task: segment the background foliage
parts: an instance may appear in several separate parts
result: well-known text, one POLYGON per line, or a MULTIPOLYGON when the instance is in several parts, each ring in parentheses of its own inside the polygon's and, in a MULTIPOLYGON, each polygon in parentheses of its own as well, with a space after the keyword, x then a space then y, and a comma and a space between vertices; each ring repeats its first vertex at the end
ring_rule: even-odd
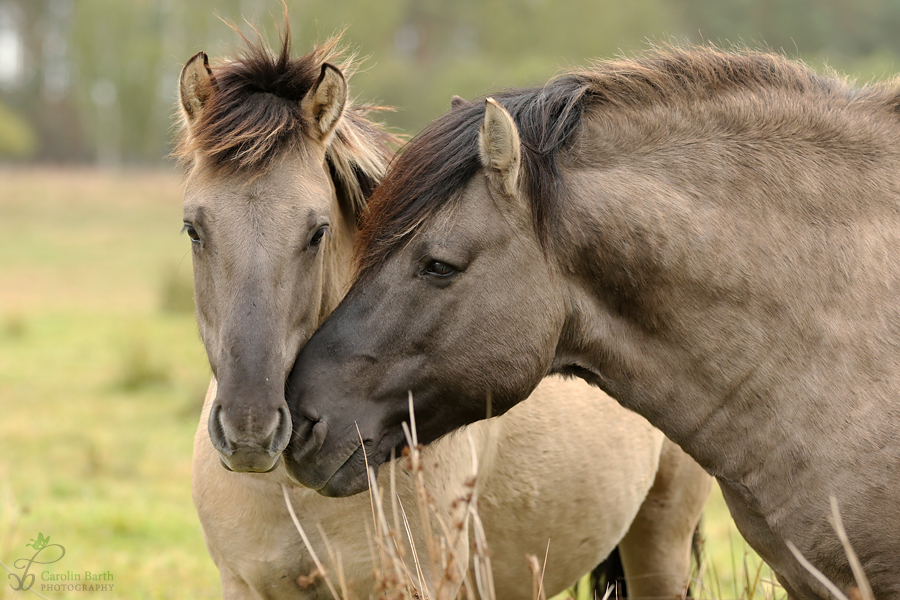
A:
MULTIPOLYGON (((394 105, 400 110, 384 118, 400 131, 413 132, 445 110, 452 94, 473 97, 495 88, 541 83, 564 67, 646 47, 648 42, 685 41, 764 45, 819 65, 826 63, 866 79, 891 73, 900 51, 900 0, 634 0, 627 2, 603 0, 286 0, 299 52, 347 27, 346 41, 372 59, 353 82, 353 91, 364 100, 394 105)), ((196 51, 205 50, 215 59, 231 53, 237 40, 224 21, 234 21, 249 31, 245 20, 260 25, 272 39, 281 20, 282 4, 275 0, 0 0, 0 106, 0 157, 111 165, 157 164, 169 151, 177 76, 182 64, 196 51)))

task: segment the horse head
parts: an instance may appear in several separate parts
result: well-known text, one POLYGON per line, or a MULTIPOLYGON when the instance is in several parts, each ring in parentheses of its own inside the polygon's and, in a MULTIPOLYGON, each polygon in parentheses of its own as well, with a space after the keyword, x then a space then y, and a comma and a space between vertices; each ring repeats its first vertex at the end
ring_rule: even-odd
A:
POLYGON ((184 196, 184 230, 191 240, 198 327, 219 389, 209 415, 209 436, 225 467, 235 471, 264 472, 274 469, 292 434, 291 418, 284 397, 285 380, 299 350, 342 295, 349 276, 350 253, 358 214, 389 156, 384 139, 349 103, 346 78, 330 61, 337 57, 335 39, 302 58, 290 59, 288 36, 280 54, 274 56, 260 44, 249 44, 246 55, 211 70, 205 53, 198 53, 184 66, 179 83, 183 130, 179 153, 190 165, 184 196))

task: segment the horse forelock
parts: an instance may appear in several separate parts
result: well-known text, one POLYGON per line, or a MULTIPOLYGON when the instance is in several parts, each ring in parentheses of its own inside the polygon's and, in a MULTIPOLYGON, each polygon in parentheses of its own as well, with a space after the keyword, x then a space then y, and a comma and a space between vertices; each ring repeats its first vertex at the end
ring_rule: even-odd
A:
MULTIPOLYGON (((336 64, 348 80, 358 66, 356 58, 340 45, 341 35, 335 36, 301 57, 291 59, 291 39, 288 25, 278 53, 274 54, 259 37, 254 42, 241 35, 245 45, 238 57, 212 67, 216 88, 195 123, 182 123, 174 156, 189 165, 202 158, 204 167, 212 176, 245 173, 251 178, 264 173, 273 162, 289 149, 302 150, 308 125, 302 116, 301 101, 317 81, 324 63, 336 64)), ((374 187, 384 174, 398 140, 381 126, 367 118, 367 113, 380 107, 355 105, 349 100, 326 149, 326 155, 336 186, 342 189, 354 214, 359 215, 374 187)))
MULTIPOLYGON (((758 93, 775 90, 817 96, 841 96, 848 101, 871 100, 873 105, 896 111, 900 103, 900 94, 888 85, 856 89, 834 73, 822 75, 807 66, 777 54, 746 50, 724 50, 711 46, 660 46, 638 57, 599 62, 588 68, 564 73, 542 87, 508 90, 491 96, 506 108, 518 126, 523 152, 524 190, 530 202, 535 230, 545 249, 549 233, 565 199, 566 190, 559 164, 577 137, 583 120, 615 114, 618 109, 664 104, 670 107, 687 106, 728 93, 758 93)), ((408 143, 396 157, 368 207, 356 245, 356 268, 361 277, 378 264, 446 203, 458 198, 464 186, 479 170, 478 133, 484 113, 484 101, 459 106, 439 118, 408 143)))

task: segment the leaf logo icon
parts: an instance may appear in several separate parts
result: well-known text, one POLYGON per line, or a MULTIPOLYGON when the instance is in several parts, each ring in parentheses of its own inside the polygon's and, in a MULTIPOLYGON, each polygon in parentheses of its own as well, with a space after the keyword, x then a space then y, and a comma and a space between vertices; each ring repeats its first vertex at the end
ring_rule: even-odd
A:
MULTIPOLYGON (((23 571, 21 576, 17 575, 10 570, 9 578, 13 579, 17 584, 11 584, 12 589, 18 591, 23 591, 31 589, 35 582, 36 577, 34 573, 28 573, 33 564, 44 565, 52 564, 61 560, 65 555, 65 548, 58 544, 49 545, 49 537, 39 533, 37 539, 32 539, 30 544, 25 545, 34 548, 35 552, 31 558, 21 558, 13 562, 14 567, 23 571), (39 555, 48 547, 55 547, 59 549, 59 557, 52 560, 37 560, 39 555)), ((4 566, 8 570, 10 568, 4 566)))
POLYGON ((46 547, 49 541, 49 536, 45 537, 39 532, 37 539, 32 539, 30 544, 26 544, 26 546, 32 546, 37 552, 45 547, 46 547))

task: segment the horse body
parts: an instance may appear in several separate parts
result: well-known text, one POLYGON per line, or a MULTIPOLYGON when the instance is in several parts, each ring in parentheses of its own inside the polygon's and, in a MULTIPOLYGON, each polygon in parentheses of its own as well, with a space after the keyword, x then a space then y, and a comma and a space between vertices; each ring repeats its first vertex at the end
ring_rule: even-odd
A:
POLYGON ((289 398, 296 435, 285 454, 289 475, 300 481, 325 479, 340 471, 340 482, 355 481, 358 466, 333 448, 346 433, 345 414, 357 414, 371 464, 398 442, 394 424, 402 390, 413 390, 426 441, 477 418, 488 397, 497 413, 522 400, 547 372, 574 374, 600 387, 658 427, 717 478, 740 531, 776 572, 791 598, 830 598, 829 592, 793 557, 788 542, 844 591, 857 584, 831 521, 830 497, 836 498, 849 538, 878 597, 900 597, 900 503, 900 433, 900 305, 895 301, 900 291, 900 121, 896 88, 854 88, 773 55, 723 53, 703 48, 669 51, 640 60, 609 63, 562 77, 539 89, 511 91, 441 118, 407 146, 375 195, 358 249, 359 276, 345 299, 304 348, 288 381, 297 383, 289 398), (388 343, 401 329, 415 352, 393 352, 388 343), (304 433, 325 418, 329 433, 311 441, 304 433), (349 371, 361 356, 377 356, 365 370, 349 371))
MULTIPOLYGON (((328 598, 322 579, 308 579, 315 566, 291 520, 281 492, 283 485, 319 556, 327 557, 327 543, 336 551, 345 578, 355 594, 367 598, 376 582, 368 528, 374 528, 368 495, 332 499, 292 484, 277 459, 285 432, 291 429, 282 390, 295 354, 339 300, 351 276, 350 252, 360 211, 384 169, 391 139, 347 102, 346 82, 329 44, 300 59, 290 59, 288 44, 274 57, 264 47, 251 45, 243 59, 211 69, 202 52, 187 62, 180 81, 185 133, 179 151, 191 164, 185 188, 184 222, 192 243, 198 323, 214 374, 195 439, 191 487, 210 553, 219 569, 225 598, 328 598)), ((473 475, 469 436, 480 464, 475 487, 482 501, 479 510, 492 551, 497 598, 530 598, 532 593, 525 555, 543 556, 549 539, 552 543, 543 586, 550 592, 562 590, 598 563, 620 542, 632 596, 678 596, 686 586, 691 538, 711 484, 709 477, 649 423, 579 381, 547 380, 527 402, 507 416, 476 424, 465 435, 448 435, 425 452, 427 482, 438 516, 450 524, 473 475)), ((425 544, 412 478, 398 460, 396 492, 409 516, 411 542, 422 554, 425 544)), ((463 526, 456 550, 460 579, 469 565, 468 529, 463 526)), ((379 473, 380 488, 392 491, 387 468, 379 473)), ((430 564, 422 560, 426 586, 431 584, 430 564)))
MULTIPOLYGON (((552 369, 566 370, 574 363, 582 375, 661 428, 716 477, 741 533, 769 564, 773 565, 793 598, 826 594, 786 548, 789 540, 830 579, 846 589, 855 583, 830 520, 830 497, 836 496, 854 548, 866 557, 868 577, 891 594, 900 592, 882 570, 900 539, 892 530, 882 529, 884 523, 900 523, 900 507, 891 499, 900 486, 892 467, 900 457, 900 445, 894 425, 900 416, 890 390, 900 383, 887 373, 895 357, 894 343, 880 334, 859 340, 859 331, 876 331, 857 298, 858 289, 848 292, 847 319, 838 318, 833 305, 816 315, 810 302, 837 303, 848 283, 833 288, 800 290, 795 301, 747 289, 746 276, 777 265, 779 250, 774 235, 757 260, 738 261, 737 286, 705 273, 715 293, 705 298, 693 282, 644 282, 643 307, 678 306, 677 317, 666 308, 648 315, 666 330, 665 341, 634 328, 636 323, 618 320, 601 336, 591 339, 582 324, 599 316, 592 310, 576 315, 570 326, 579 331, 576 351, 558 356, 552 369), (665 403, 649 402, 651 398, 665 398, 665 403)), ((697 236, 702 245, 684 249, 693 270, 727 260, 729 237, 746 228, 718 218, 714 223, 678 222, 689 234, 706 227, 707 237, 697 236)), ((609 240, 623 223, 612 217, 603 224, 609 240)), ((774 228, 792 229, 801 238, 797 225, 771 216, 774 228)), ((822 265, 805 265, 815 276, 836 276, 822 265)), ((619 204, 623 216, 640 219, 619 204)), ((841 251, 853 257, 852 242, 841 251)), ((814 254, 815 240, 803 240, 814 254)), ((593 269, 608 267, 599 257, 593 269)), ((671 190, 658 190, 671 201, 671 190)), ((578 306, 590 306, 583 297, 578 306)), ((693 171, 701 179, 703 168, 693 171)), ((635 262, 618 268, 635 268, 635 262)), ((593 286, 590 293, 604 293, 593 286)))
MULTIPOLYGON (((900 536, 884 523, 900 523, 900 506, 891 499, 900 488, 893 466, 900 459, 898 350, 900 314, 892 300, 900 286, 900 274, 890 257, 900 245, 900 204, 896 189, 900 125, 889 106, 874 114, 865 101, 856 105, 841 96, 823 100, 817 111, 798 109, 794 93, 774 91, 765 105, 743 100, 743 119, 736 119, 727 105, 703 115, 708 122, 730 122, 730 132, 677 132, 691 142, 691 169, 666 149, 614 169, 584 169, 570 175, 572 198, 594 198, 579 208, 586 221, 565 218, 565 229, 602 231, 591 248, 569 254, 569 264, 592 265, 579 271, 580 305, 595 309, 572 315, 571 336, 563 335, 562 348, 582 348, 555 359, 552 369, 565 370, 568 364, 592 365, 586 377, 662 429, 717 477, 741 533, 778 572, 793 597, 825 595, 785 546, 789 540, 830 579, 846 589, 855 583, 830 520, 830 497, 836 497, 854 549, 865 557, 866 572, 880 594, 900 594, 900 582, 885 572, 900 536), (615 330, 591 337, 586 322, 609 321, 609 306, 596 306, 612 284, 635 304, 635 314, 614 321, 615 330), (800 120, 796 112, 816 114, 800 120)), ((581 161, 596 161, 593 147, 581 161)), ((662 127, 650 117, 643 127, 662 127)))

